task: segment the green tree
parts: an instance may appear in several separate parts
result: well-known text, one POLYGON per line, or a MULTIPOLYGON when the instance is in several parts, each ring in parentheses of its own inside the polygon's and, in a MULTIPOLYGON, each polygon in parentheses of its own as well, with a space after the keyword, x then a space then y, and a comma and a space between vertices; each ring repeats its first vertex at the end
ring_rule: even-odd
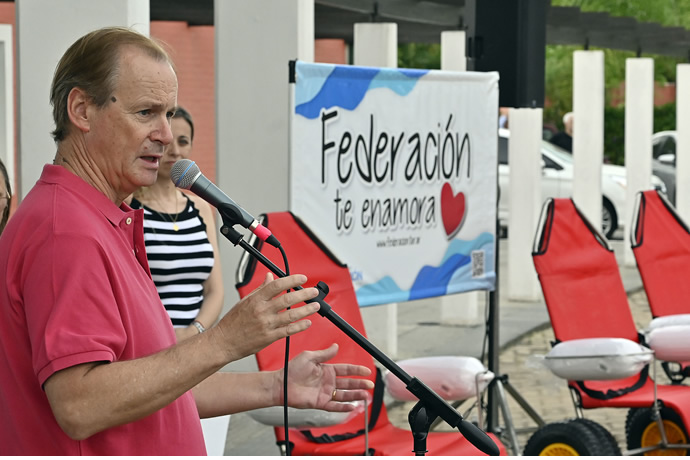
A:
MULTIPOLYGON (((552 6, 570 6, 579 7, 582 11, 599 12, 607 12, 612 16, 623 16, 632 17, 641 22, 656 22, 664 26, 680 27, 690 23, 690 0, 551 0, 552 6)), ((545 98, 544 121, 562 128, 562 115, 572 109, 572 67, 573 51, 584 48, 584 44, 573 46, 547 45, 546 52, 545 79, 545 98)), ((624 157, 624 106, 612 107, 613 93, 624 85, 626 59, 636 57, 636 52, 611 49, 604 49, 604 64, 606 97, 605 120, 605 155, 614 163, 622 164, 624 157)), ((676 79, 676 67, 678 63, 686 62, 687 57, 672 57, 647 54, 643 52, 641 56, 654 58, 654 79, 659 84, 673 83, 676 79)), ((655 131, 666 129, 675 129, 675 104, 668 104, 672 107, 655 107, 655 131)))
POLYGON ((440 44, 434 43, 435 44, 407 43, 398 46, 398 68, 440 69, 440 44))

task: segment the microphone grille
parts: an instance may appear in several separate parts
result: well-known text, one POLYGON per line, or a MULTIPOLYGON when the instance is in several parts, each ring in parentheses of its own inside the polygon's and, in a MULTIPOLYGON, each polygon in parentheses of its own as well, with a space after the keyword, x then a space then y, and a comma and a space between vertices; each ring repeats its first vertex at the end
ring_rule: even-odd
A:
POLYGON ((200 170, 194 161, 187 159, 181 159, 174 164, 171 170, 171 178, 177 187, 184 189, 190 189, 200 171, 200 170))

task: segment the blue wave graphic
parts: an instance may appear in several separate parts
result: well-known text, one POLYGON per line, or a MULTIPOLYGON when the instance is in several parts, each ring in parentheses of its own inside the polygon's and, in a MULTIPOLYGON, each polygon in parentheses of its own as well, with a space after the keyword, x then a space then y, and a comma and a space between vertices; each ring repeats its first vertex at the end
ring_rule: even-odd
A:
POLYGON ((322 109, 327 109, 333 107, 340 107, 347 110, 354 110, 361 102, 369 89, 380 88, 387 88, 404 97, 413 89, 417 82, 429 70, 411 69, 397 69, 302 63, 298 62, 296 67, 297 77, 297 83, 295 97, 296 104, 295 113, 310 119, 316 119, 320 114, 322 109))
POLYGON ((397 284, 389 275, 376 282, 362 287, 356 291, 356 294, 360 307, 376 305, 394 302, 400 302, 409 300, 409 291, 402 291, 397 284))
MULTIPOLYGON (((486 245, 493 247, 494 237, 492 234, 484 232, 478 236, 474 241, 468 241, 455 239, 451 241, 441 263, 445 263, 446 259, 450 257, 454 254, 469 254, 474 250, 483 249, 486 245)), ((491 260, 493 266, 493 257, 491 260)))
POLYGON ((466 292, 476 290, 491 290, 495 289, 494 250, 494 236, 489 233, 482 233, 474 241, 453 240, 446 251, 439 266, 425 266, 421 268, 410 290, 403 291, 390 276, 386 276, 377 282, 361 287, 356 293, 360 307, 432 297, 461 292, 466 292), (476 250, 483 250, 485 259, 485 276, 480 278, 471 278, 471 252, 476 250))
POLYGON ((469 256, 461 254, 454 254, 446 259, 440 267, 423 266, 418 275, 409 292, 409 300, 413 300, 423 298, 443 295, 446 293, 449 282, 452 277, 454 272, 459 268, 470 263, 471 259, 469 256))
POLYGON ((296 80, 297 82, 295 94, 295 104, 296 106, 311 100, 317 95, 336 66, 334 64, 306 65, 298 61, 296 68, 296 80))
POLYGON ((415 86, 418 80, 429 71, 428 70, 406 69, 395 69, 383 68, 374 78, 370 85, 370 89, 381 88, 387 88, 393 91, 400 96, 406 96, 415 86))

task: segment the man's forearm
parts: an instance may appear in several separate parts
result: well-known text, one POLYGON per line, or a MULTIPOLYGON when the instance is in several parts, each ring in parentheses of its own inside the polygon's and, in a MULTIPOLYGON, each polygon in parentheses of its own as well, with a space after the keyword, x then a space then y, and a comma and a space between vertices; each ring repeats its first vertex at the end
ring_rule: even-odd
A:
POLYGON ((258 408, 279 405, 280 401, 277 393, 280 389, 280 381, 282 381, 277 374, 282 371, 244 373, 224 372, 217 372, 197 385, 193 390, 200 417, 205 418, 241 412, 258 408))
POLYGON ((219 330, 215 328, 156 354, 134 360, 108 363, 87 363, 56 372, 45 383, 44 387, 57 421, 66 433, 74 439, 83 439, 106 429, 140 419, 164 407, 201 382, 231 360, 223 350, 223 346, 217 346, 219 330))

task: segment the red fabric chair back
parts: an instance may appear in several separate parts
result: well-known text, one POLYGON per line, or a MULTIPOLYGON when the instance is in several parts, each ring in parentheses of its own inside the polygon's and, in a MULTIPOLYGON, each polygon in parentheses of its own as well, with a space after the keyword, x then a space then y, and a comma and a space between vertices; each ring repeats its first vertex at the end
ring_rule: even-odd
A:
POLYGON ((631 234, 632 248, 647 296, 653 317, 690 313, 690 231, 671 204, 654 189, 638 193, 638 205, 635 210, 631 234))
POLYGON ((571 199, 553 199, 546 202, 542 214, 542 224, 538 230, 533 254, 533 260, 540 282, 556 339, 560 341, 584 338, 617 337, 638 341, 637 331, 630 310, 615 255, 605 238, 599 234, 579 211, 571 199))

